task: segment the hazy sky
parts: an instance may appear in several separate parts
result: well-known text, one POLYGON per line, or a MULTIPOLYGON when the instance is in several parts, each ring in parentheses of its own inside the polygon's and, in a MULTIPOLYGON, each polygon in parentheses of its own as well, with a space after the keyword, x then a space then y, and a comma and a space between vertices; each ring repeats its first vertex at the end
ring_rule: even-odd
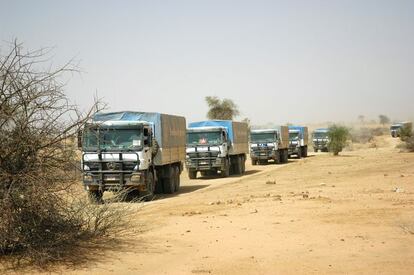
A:
POLYGON ((188 121, 204 119, 207 109, 204 99, 208 94, 233 99, 242 113, 241 118, 248 117, 256 124, 293 122, 297 123, 352 120, 361 114, 375 119, 381 112, 395 119, 414 118, 414 1, 368 1, 336 0, 312 1, 257 1, 194 0, 182 1, 6 1, 0 0, 0 35, 3 53, 5 42, 16 38, 30 49, 48 46, 54 47, 54 63, 60 64, 75 56, 85 74, 72 77, 67 87, 68 96, 83 108, 91 104, 95 92, 109 104, 111 110, 132 110, 153 111, 184 115, 188 121))

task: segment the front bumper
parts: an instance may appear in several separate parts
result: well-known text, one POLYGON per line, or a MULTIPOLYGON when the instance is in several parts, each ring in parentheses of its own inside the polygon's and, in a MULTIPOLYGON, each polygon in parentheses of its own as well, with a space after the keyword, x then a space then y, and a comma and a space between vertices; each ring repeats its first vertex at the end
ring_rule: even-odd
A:
POLYGON ((220 169, 224 168, 224 162, 223 158, 219 157, 195 157, 191 158, 187 158, 186 161, 186 166, 187 170, 207 171, 209 170, 220 169))
POLYGON ((129 188, 137 189, 141 191, 145 191, 146 187, 146 177, 144 172, 134 172, 130 174, 118 173, 117 174, 114 170, 113 173, 86 172, 83 175, 83 184, 85 189, 88 190, 114 191, 117 191, 122 189, 129 188))
POLYGON ((250 152, 250 156, 252 160, 271 160, 271 159, 275 160, 277 159, 277 155, 275 150, 269 149, 262 150, 264 149, 260 150, 253 150, 250 152))

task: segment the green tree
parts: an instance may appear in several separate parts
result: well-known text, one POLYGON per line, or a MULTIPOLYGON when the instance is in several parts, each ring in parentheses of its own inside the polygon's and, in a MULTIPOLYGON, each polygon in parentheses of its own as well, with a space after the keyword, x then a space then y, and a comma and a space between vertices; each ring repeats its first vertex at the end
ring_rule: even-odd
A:
POLYGON ((384 125, 390 123, 390 119, 385 115, 381 115, 383 114, 379 115, 379 119, 380 125, 381 123, 384 127, 384 125))
POLYGON ((206 96, 205 100, 209 108, 209 110, 207 114, 207 118, 213 120, 213 119, 228 120, 232 120, 237 116, 240 114, 238 107, 231 99, 222 99, 222 100, 215 96, 206 96))
POLYGON ((328 136, 330 141, 329 144, 329 150, 335 155, 337 155, 343 150, 350 135, 349 129, 343 126, 335 125, 335 124, 329 127, 328 136))

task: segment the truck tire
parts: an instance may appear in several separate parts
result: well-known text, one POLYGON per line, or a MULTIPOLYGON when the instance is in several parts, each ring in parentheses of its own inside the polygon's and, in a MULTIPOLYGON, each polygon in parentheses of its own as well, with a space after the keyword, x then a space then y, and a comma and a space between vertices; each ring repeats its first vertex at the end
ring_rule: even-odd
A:
POLYGON ((314 152, 318 152, 318 149, 316 148, 314 148, 314 152))
POLYGON ((89 201, 93 204, 102 204, 103 202, 103 198, 102 200, 103 194, 103 192, 98 190, 90 190, 88 191, 88 195, 89 201))
POLYGON ((303 152, 302 156, 306 158, 308 155, 308 150, 307 146, 304 146, 303 148, 303 152))
POLYGON ((228 159, 225 159, 224 164, 225 162, 223 170, 221 170, 221 176, 224 177, 228 177, 230 174, 230 165, 228 159))
POLYGON ((251 163, 253 166, 257 165, 257 161, 252 159, 251 158, 251 163))
POLYGON ((242 174, 246 173, 245 172, 245 163, 246 159, 245 161, 245 156, 243 156, 241 161, 242 163, 241 162, 242 166, 242 174))
POLYGON ((175 183, 175 192, 179 192, 178 191, 180 187, 180 170, 178 166, 176 167, 175 168, 175 174, 176 178, 175 183))
POLYGON ((302 156, 302 148, 298 148, 297 157, 299 160, 302 156))
POLYGON ((175 188, 175 180, 174 176, 175 172, 174 173, 174 168, 170 166, 169 166, 167 167, 166 168, 166 176, 163 180, 163 189, 165 194, 171 194, 174 192, 175 188))
POLYGON ((188 175, 189 179, 196 179, 197 175, 197 171, 195 170, 188 170, 188 175))
POLYGON ((154 196, 155 188, 155 184, 154 177, 152 172, 148 172, 146 186, 147 190, 143 192, 141 192, 140 197, 142 197, 145 201, 149 201, 153 200, 154 196))
POLYGON ((239 156, 235 156, 234 159, 235 160, 234 163, 234 170, 233 168, 234 174, 239 175, 241 174, 241 157, 239 156))
POLYGON ((288 153, 288 149, 285 149, 284 154, 284 163, 288 163, 289 156, 288 153))

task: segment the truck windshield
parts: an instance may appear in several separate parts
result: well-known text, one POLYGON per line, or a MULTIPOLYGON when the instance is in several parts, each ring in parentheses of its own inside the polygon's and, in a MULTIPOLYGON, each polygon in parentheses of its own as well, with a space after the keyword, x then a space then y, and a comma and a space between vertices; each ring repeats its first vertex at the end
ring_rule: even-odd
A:
POLYGON ((222 143, 222 136, 221 132, 217 131, 218 132, 191 132, 187 133, 187 144, 190 145, 218 145, 222 143))
POLYGON ((392 130, 397 130, 401 128, 401 126, 399 125, 394 125, 389 128, 392 130))
POLYGON ((84 150, 98 150, 98 143, 101 150, 115 151, 118 150, 138 150, 142 145, 142 129, 139 128, 135 129, 102 129, 102 127, 99 131, 96 129, 89 129, 85 131, 83 138, 83 146, 84 150))
POLYGON ((298 140, 299 138, 299 132, 289 132, 289 140, 298 140))
POLYGON ((276 140, 276 134, 274 133, 251 133, 250 139, 251 137, 251 142, 256 143, 266 143, 275 142, 276 140))
POLYGON ((327 139, 328 137, 327 133, 325 132, 315 132, 313 136, 315 139, 327 139))

